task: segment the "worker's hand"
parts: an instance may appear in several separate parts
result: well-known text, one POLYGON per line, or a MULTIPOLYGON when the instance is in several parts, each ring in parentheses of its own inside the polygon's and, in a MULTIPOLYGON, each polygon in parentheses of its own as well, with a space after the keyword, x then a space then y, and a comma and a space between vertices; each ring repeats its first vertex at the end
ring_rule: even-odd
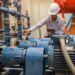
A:
POLYGON ((29 35, 31 31, 30 29, 26 29, 28 30, 24 30, 23 32, 25 35, 29 35))

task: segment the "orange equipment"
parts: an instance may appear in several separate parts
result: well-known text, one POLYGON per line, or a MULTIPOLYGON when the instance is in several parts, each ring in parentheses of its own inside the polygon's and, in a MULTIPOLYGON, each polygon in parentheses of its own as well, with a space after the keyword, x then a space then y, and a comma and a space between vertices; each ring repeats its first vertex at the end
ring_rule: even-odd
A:
MULTIPOLYGON (((61 9, 61 11, 59 11, 63 14, 66 13, 70 13, 74 14, 75 12, 75 0, 54 0, 54 2, 58 3, 60 5, 61 9)), ((71 18, 71 22, 70 25, 71 23, 70 30, 71 31, 67 31, 67 27, 65 25, 64 30, 64 31, 66 34, 70 34, 75 35, 75 16, 73 16, 72 20, 71 18)))
POLYGON ((75 13, 75 0, 54 0, 54 2, 56 2, 60 5, 61 9, 61 12, 64 11, 64 13, 75 13))

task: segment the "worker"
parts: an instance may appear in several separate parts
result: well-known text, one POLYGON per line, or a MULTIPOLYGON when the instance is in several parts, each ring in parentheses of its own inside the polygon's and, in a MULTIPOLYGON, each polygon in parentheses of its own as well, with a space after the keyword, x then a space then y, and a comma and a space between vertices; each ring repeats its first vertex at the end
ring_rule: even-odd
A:
POLYGON ((65 20, 61 17, 58 16, 58 14, 60 10, 60 6, 56 3, 52 3, 49 8, 48 11, 49 16, 48 16, 42 20, 37 24, 26 30, 24 30, 24 34, 27 35, 29 34, 36 29, 40 28, 41 26, 46 25, 47 27, 47 33, 46 37, 52 36, 54 34, 63 34, 64 32, 64 26, 65 20))

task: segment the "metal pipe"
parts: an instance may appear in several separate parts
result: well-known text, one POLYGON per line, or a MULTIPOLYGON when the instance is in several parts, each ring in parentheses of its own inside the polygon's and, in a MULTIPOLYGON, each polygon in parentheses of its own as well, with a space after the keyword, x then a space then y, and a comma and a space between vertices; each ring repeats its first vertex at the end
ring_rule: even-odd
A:
POLYGON ((21 13, 14 10, 9 10, 9 9, 4 7, 0 7, 0 11, 7 13, 12 15, 17 16, 28 18, 28 17, 22 14, 21 13))
MULTIPOLYGON (((60 38, 62 36, 60 35, 52 35, 52 37, 60 38)), ((67 37, 67 35, 62 35, 63 37, 67 37)))
POLYGON ((63 37, 60 38, 61 49, 66 62, 68 65, 68 66, 70 69, 73 75, 75 75, 75 68, 73 63, 66 49, 65 44, 65 38, 63 37))

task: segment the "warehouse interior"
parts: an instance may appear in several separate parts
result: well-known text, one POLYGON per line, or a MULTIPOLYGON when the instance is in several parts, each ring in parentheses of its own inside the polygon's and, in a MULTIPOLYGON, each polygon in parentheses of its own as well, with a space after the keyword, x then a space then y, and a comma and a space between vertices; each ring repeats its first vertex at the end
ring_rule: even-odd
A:
POLYGON ((0 75, 75 75, 75 0, 0 0, 0 75))

